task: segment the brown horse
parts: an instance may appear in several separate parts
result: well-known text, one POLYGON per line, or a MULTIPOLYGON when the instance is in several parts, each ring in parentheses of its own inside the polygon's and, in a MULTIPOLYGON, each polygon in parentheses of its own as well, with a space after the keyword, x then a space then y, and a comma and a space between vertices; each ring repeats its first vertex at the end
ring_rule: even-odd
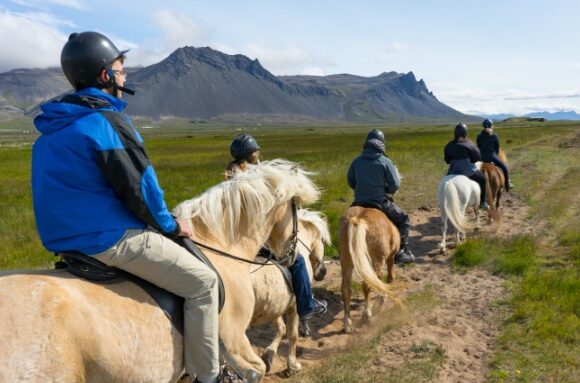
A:
POLYGON ((387 263, 387 282, 394 281, 394 270, 395 256, 400 247, 400 235, 398 229, 381 210, 356 206, 348 208, 340 219, 339 228, 339 247, 342 277, 342 285, 341 289, 345 313, 344 320, 344 328, 346 333, 352 333, 352 322, 350 318, 351 283, 353 275, 353 271, 363 279, 363 290, 365 298, 365 309, 363 313, 363 318, 370 318, 372 315, 370 303, 370 290, 389 296, 394 302, 398 302, 391 294, 390 287, 381 280, 385 263, 387 263))
MULTIPOLYGON (((503 172, 499 167, 492 163, 482 163, 481 170, 488 179, 487 196, 487 201, 490 207, 490 222, 499 219, 499 210, 501 197, 505 189, 505 176, 503 172)), ((499 158, 508 166, 508 162, 507 157, 504 151, 500 149, 498 154, 499 158)))

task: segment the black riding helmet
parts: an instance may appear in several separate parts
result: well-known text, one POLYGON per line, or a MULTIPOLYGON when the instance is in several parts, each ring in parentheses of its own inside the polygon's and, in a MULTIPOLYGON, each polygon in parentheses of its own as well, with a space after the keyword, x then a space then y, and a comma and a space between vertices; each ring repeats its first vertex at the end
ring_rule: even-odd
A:
POLYGON ((260 149, 260 147, 257 143, 253 136, 246 134, 240 134, 234 138, 230 146, 230 152, 232 157, 237 161, 245 159, 251 154, 256 151, 260 149))
POLYGON ((367 134, 366 141, 368 141, 372 139, 377 139, 384 143, 384 135, 382 131, 378 129, 374 128, 376 129, 373 129, 367 134))
POLYGON ((368 149, 377 150, 383 153, 385 152, 384 136, 383 132, 377 129, 373 129, 367 134, 363 148, 363 149, 367 150, 368 149))
POLYGON ((61 54, 61 66, 64 73, 68 80, 77 91, 92 86, 103 88, 115 87, 126 92, 128 89, 117 86, 112 73, 109 74, 111 81, 105 84, 99 81, 98 77, 103 69, 109 69, 114 61, 124 56, 129 50, 120 50, 105 36, 96 32, 84 32, 80 33, 72 33, 63 48, 61 54))
POLYGON ((466 138, 467 136, 468 128, 467 130, 467 125, 463 123, 459 123, 459 124, 455 126, 454 134, 456 139, 460 137, 462 137, 466 138))
POLYGON ((482 122, 482 126, 485 128, 491 128, 493 125, 493 121, 490 119, 486 119, 482 122))

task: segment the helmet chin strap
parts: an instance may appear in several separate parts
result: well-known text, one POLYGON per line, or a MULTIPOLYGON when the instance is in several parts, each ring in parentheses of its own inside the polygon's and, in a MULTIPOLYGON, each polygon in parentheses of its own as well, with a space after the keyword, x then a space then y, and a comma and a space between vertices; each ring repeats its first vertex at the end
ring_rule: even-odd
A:
POLYGON ((114 70, 110 69, 107 69, 107 75, 108 73, 110 79, 107 83, 103 83, 104 88, 105 87, 111 87, 115 90, 119 90, 130 95, 135 95, 136 91, 119 85, 116 83, 114 70))

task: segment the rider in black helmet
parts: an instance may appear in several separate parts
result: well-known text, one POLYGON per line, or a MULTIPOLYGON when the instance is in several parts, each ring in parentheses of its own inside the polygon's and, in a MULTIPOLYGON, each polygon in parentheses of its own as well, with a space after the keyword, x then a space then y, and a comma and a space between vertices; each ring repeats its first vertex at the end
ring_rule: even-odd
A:
POLYGON ((505 178, 505 187, 506 191, 510 191, 513 187, 513 186, 509 177, 509 172, 506 165, 499 157, 500 144, 499 137, 494 132, 492 119, 485 119, 482 124, 483 128, 476 141, 484 162, 493 163, 499 167, 503 171, 505 178))
POLYGON ((487 183, 487 179, 483 173, 476 168, 476 162, 481 161, 480 151, 467 137, 468 132, 467 127, 464 123, 459 123, 454 130, 454 139, 447 144, 444 150, 444 154, 445 162, 450 165, 447 175, 456 174, 464 175, 478 183, 480 187, 480 209, 485 210, 489 210, 489 206, 486 200, 487 183))
MULTIPOLYGON (((305 335, 307 327, 306 321, 315 315, 321 315, 327 312, 327 301, 314 298, 308 274, 304 257, 299 253, 293 265, 289 266, 289 270, 292 276, 292 281, 294 293, 296 297, 297 310, 300 320, 300 330, 302 335, 305 335)), ((233 177, 235 173, 245 171, 249 165, 255 165, 259 163, 260 151, 260 147, 254 137, 248 134, 240 134, 234 138, 230 146, 230 153, 234 160, 229 163, 226 169, 226 179, 233 177)), ((264 247, 260 252, 261 255, 267 256, 270 251, 264 247)))
POLYGON ((123 86, 126 79, 126 74, 122 69, 120 70, 113 68, 114 63, 118 61, 122 64, 128 50, 120 50, 105 36, 96 32, 72 33, 61 52, 61 66, 65 75, 75 90, 81 90, 90 87, 94 87, 100 89, 111 89, 114 97, 120 97, 120 91, 133 95, 135 92, 123 86))
POLYGON ((226 171, 226 178, 231 178, 236 171, 245 171, 249 164, 255 164, 259 163, 260 151, 260 147, 254 137, 248 134, 240 134, 234 138, 230 146, 230 153, 233 159, 227 166, 226 171))
POLYGON ((366 136, 362 154, 353 161, 348 171, 347 180, 349 185, 354 191, 355 196, 353 205, 364 206, 369 203, 381 206, 381 209, 398 228, 401 238, 401 248, 395 259, 397 263, 407 263, 414 262, 414 256, 409 247, 408 239, 410 224, 409 216, 398 206, 394 203, 392 195, 398 190, 400 183, 398 173, 392 162, 385 154, 384 133, 377 129, 373 129, 366 136))
POLYGON ((35 118, 35 125, 41 134, 34 144, 32 152, 32 188, 36 225, 43 244, 51 252, 77 252, 140 277, 164 289, 184 298, 183 358, 185 372, 203 382, 232 382, 225 369, 220 371, 218 321, 219 298, 218 280, 215 271, 166 236, 190 237, 193 233, 186 218, 174 218, 168 210, 153 166, 144 147, 142 138, 124 111, 127 103, 121 99, 121 92, 133 93, 124 86, 126 75, 123 68, 126 51, 121 51, 105 36, 96 32, 72 33, 61 52, 62 69, 75 91, 58 101, 41 105, 42 114, 35 118))

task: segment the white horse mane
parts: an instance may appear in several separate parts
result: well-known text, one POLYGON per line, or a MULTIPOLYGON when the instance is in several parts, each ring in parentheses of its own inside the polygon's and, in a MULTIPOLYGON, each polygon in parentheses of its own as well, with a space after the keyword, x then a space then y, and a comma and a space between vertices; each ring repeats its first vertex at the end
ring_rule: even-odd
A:
POLYGON ((327 221, 325 216, 323 213, 316 211, 312 211, 304 208, 298 209, 298 217, 301 222, 305 224, 309 224, 313 226, 318 232, 323 242, 327 245, 331 243, 331 239, 330 235, 327 221))
MULTIPOLYGON (((189 219, 196 219, 202 222, 208 230, 208 234, 218 240, 224 240, 229 244, 235 243, 241 234, 240 227, 244 227, 246 232, 255 232, 266 219, 273 208, 294 198, 298 204, 310 204, 316 202, 320 196, 320 191, 308 177, 314 173, 304 170, 298 164, 285 160, 277 159, 263 162, 256 165, 250 165, 246 171, 235 173, 232 178, 212 187, 197 197, 178 204, 173 211, 174 216, 189 219)), ((193 227, 194 233, 197 227, 193 227)))

